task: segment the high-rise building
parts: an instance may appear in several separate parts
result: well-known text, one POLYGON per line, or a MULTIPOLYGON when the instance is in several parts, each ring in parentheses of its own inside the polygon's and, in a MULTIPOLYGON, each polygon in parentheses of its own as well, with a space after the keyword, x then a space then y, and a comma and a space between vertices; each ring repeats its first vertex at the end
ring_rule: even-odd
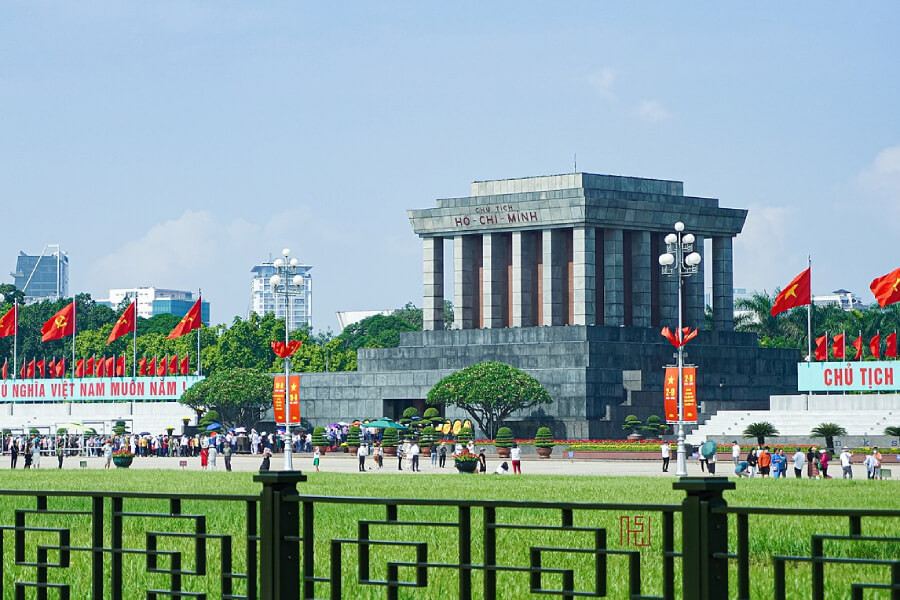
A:
POLYGON ((272 261, 255 265, 252 269, 250 312, 255 313, 261 316, 272 313, 278 318, 287 318, 289 331, 293 331, 302 326, 312 327, 312 305, 311 266, 302 264, 297 267, 297 273, 304 279, 299 292, 290 296, 290 301, 286 307, 284 294, 274 294, 269 279, 276 272, 272 261))
MULTIPOLYGON (((158 314, 170 314, 180 317, 185 315, 195 302, 192 292, 188 291, 150 287, 130 288, 110 289, 108 299, 97 300, 97 304, 104 304, 116 309, 125 301, 137 300, 137 316, 144 318, 149 318, 158 314)), ((209 326, 209 302, 203 301, 201 305, 201 320, 204 325, 209 326)))
POLYGON ((55 300, 68 297, 69 267, 69 258, 67 253, 62 251, 58 244, 45 246, 40 255, 30 255, 20 251, 16 261, 15 271, 11 273, 16 288, 24 292, 26 304, 44 300, 55 300))

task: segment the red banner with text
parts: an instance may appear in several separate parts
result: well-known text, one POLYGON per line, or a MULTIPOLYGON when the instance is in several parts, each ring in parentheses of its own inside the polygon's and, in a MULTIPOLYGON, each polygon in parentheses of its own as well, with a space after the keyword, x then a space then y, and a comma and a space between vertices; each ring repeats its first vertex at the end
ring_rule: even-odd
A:
MULTIPOLYGON (((678 367, 666 367, 664 385, 664 404, 665 418, 667 422, 675 422, 679 421, 678 408, 678 367)), ((682 374, 683 382, 684 422, 697 422, 696 367, 682 367, 682 374)))
POLYGON ((286 397, 285 390, 285 376, 275 376, 274 381, 273 395, 274 411, 274 416, 276 424, 285 423, 285 401, 286 397))
POLYGON ((294 424, 300 424, 300 375, 291 375, 290 377, 288 395, 288 401, 289 423, 294 424))

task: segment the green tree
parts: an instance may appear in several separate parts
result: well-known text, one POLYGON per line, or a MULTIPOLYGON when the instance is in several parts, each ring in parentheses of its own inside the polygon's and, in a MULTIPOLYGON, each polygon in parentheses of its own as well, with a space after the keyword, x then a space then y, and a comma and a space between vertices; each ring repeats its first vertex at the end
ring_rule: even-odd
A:
POLYGON ((884 435, 893 436, 900 436, 900 426, 887 426, 884 431, 884 435))
POLYGON ((349 430, 347 440, 346 440, 348 447, 358 448, 361 444, 360 435, 360 426, 351 426, 349 430))
POLYGON ((346 327, 339 337, 343 343, 343 347, 354 351, 361 348, 387 348, 399 346, 400 333, 404 331, 415 331, 417 328, 398 316, 392 315, 382 315, 378 314, 367 318, 346 327))
POLYGON ((640 427, 641 431, 654 435, 660 435, 667 427, 667 426, 658 415, 650 415, 647 419, 644 425, 640 427))
POLYGON ((632 434, 636 434, 639 428, 641 428, 642 422, 637 416, 633 415, 626 415, 624 423, 622 429, 627 431, 631 431, 632 434))
POLYGON ((499 427, 495 441, 495 446, 499 448, 510 448, 514 440, 513 433, 509 427, 499 427))
MULTIPOLYGON (((417 330, 422 330, 423 326, 423 309, 415 306, 412 302, 409 302, 401 308, 394 311, 393 315, 398 317, 410 324, 417 330)), ((454 317, 454 311, 452 303, 448 300, 444 300, 444 328, 448 329, 452 328, 454 317)))
POLYGON ((743 433, 743 438, 756 438, 759 445, 765 445, 765 437, 777 437, 779 433, 777 429, 770 422, 758 422, 749 424, 744 430, 743 433))
POLYGON ((197 411, 201 407, 218 411, 220 422, 225 426, 243 425, 249 427, 253 427, 272 406, 272 392, 273 380, 268 374, 259 370, 240 368, 219 370, 186 390, 179 401, 197 411))
POLYGON ((313 431, 312 438, 312 445, 314 446, 323 447, 328 446, 328 441, 325 435, 325 428, 321 426, 317 426, 313 431))
POLYGON ((845 428, 835 423, 821 423, 813 428, 810 435, 813 437, 821 437, 826 439, 826 448, 833 450, 834 448, 834 438, 846 436, 847 432, 845 428))
POLYGON ((520 370, 505 363, 493 362, 482 362, 455 372, 441 379, 428 393, 427 402, 432 405, 456 406, 467 412, 478 425, 492 440, 496 431, 512 413, 536 406, 550 404, 552 400, 549 394, 537 379, 520 370))
POLYGON ((217 410, 213 409, 209 409, 204 412, 198 424, 203 428, 216 423, 219 423, 219 415, 217 410))

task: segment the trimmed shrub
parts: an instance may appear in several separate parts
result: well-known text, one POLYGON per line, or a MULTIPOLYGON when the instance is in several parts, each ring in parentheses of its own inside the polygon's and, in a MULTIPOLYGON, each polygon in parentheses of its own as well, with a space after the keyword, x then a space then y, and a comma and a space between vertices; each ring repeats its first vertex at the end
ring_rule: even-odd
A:
POLYGON ((329 446, 328 441, 325 435, 325 427, 320 426, 313 429, 312 442, 313 446, 329 446))
POLYGON ((353 426, 349 429, 348 436, 346 442, 348 447, 360 447, 360 426, 353 426))
POLYGON ((419 445, 422 447, 432 447, 437 438, 437 435, 433 427, 428 426, 422 429, 419 445))
POLYGON ((549 427, 540 427, 535 435, 534 444, 536 447, 547 448, 552 448, 554 445, 554 441, 551 433, 549 427))
POLYGON ((397 429, 393 428, 386 428, 383 433, 382 440, 382 446, 387 447, 396 447, 398 444, 398 436, 397 429))
POLYGON ((473 439, 473 433, 472 429, 468 427, 463 427, 457 435, 457 439, 461 444, 466 445, 469 441, 473 439))
POLYGON ((510 448, 514 440, 511 429, 508 427, 502 427, 498 430, 496 438, 494 442, 495 447, 500 448, 510 448))

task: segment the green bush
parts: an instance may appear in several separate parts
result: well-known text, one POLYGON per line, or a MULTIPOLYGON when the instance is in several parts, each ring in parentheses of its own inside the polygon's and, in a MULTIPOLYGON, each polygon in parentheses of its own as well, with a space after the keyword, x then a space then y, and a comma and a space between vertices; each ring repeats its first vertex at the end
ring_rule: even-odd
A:
POLYGON ((412 418, 420 416, 418 410, 414 407, 409 407, 403 411, 401 419, 398 420, 402 424, 408 425, 412 422, 412 418))
POLYGON ((382 440, 382 446, 387 447, 396 447, 398 444, 398 436, 397 429, 393 428, 387 428, 383 431, 382 440))
POLYGON ((360 426, 352 426, 349 431, 346 443, 348 447, 360 447, 360 426))
POLYGON ((428 407, 423 414, 423 419, 433 425, 443 424, 444 419, 440 415, 439 410, 433 407, 428 407))
POLYGON ((312 442, 313 446, 328 446, 328 441, 325 435, 325 427, 320 426, 313 429, 312 442))
POLYGON ((511 429, 508 427, 502 427, 498 430, 494 445, 498 448, 510 448, 514 440, 511 429))
POLYGON ((420 444, 421 447, 429 447, 433 446, 437 438, 437 434, 433 427, 427 426, 421 431, 420 444))
POLYGON ((623 430, 629 430, 633 433, 637 433, 638 429, 641 428, 642 422, 637 416, 633 415, 628 415, 625 419, 623 426, 622 425, 623 430))
POLYGON ((550 448, 554 447, 554 441, 551 433, 549 427, 539 427, 535 436, 534 443, 535 447, 550 448))
POLYGON ((466 445, 469 441, 473 439, 473 433, 472 428, 465 427, 460 430, 457 436, 457 439, 461 444, 466 445))
POLYGON ((67 433, 68 433, 66 428, 59 428, 57 431, 57 435, 67 435, 67 433))
POLYGON ((39 430, 36 428, 30 428, 29 433, 30 436, 39 436, 40 434, 39 430))

